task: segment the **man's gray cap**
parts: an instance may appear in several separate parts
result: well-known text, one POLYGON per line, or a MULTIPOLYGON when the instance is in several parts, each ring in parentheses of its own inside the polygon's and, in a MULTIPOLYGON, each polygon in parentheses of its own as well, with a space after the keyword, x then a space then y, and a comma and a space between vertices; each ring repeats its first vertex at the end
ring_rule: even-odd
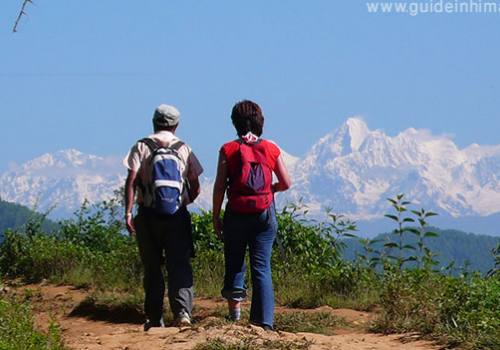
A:
POLYGON ((177 125, 179 122, 180 116, 180 112, 173 106, 164 104, 160 104, 156 109, 154 113, 153 119, 153 123, 158 126, 169 127, 177 125))

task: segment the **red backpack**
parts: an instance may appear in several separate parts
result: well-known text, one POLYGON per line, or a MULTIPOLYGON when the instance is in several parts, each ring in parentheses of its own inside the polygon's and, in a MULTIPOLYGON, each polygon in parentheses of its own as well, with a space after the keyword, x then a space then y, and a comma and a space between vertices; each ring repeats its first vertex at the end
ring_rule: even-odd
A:
POLYGON ((239 140, 239 149, 238 151, 240 160, 237 169, 229 169, 229 185, 228 196, 230 209, 236 212, 245 213, 259 213, 264 211, 269 208, 273 201, 272 184, 272 169, 268 161, 266 146, 265 142, 260 141, 251 145, 239 140))

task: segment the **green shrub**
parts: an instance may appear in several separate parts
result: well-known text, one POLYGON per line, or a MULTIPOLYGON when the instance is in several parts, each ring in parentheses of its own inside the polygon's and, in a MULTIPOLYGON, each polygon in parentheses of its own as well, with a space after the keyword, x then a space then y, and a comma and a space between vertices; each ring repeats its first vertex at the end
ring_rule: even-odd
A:
POLYGON ((224 257, 222 252, 214 251, 203 251, 199 250, 193 260, 193 275, 196 295, 204 297, 218 297, 223 286, 224 270, 224 257))
POLYGON ((464 277, 458 278, 446 276, 426 270, 404 270, 406 271, 389 272, 386 276, 382 288, 380 304, 382 308, 382 315, 375 325, 375 330, 386 332, 401 332, 416 331, 425 335, 431 335, 445 339, 448 343, 465 347, 487 349, 498 349, 500 345, 500 277, 485 279, 478 275, 474 276, 469 280, 464 277))
POLYGON ((284 305, 302 308, 314 308, 323 305, 328 305, 334 307, 348 307, 363 310, 370 309, 378 300, 378 277, 373 271, 347 262, 339 262, 336 266, 326 269, 318 270, 313 274, 301 265, 288 266, 278 265, 274 267, 273 278, 277 301, 284 305))
MULTIPOLYGON (((412 211, 420 228, 406 226, 412 222, 405 216, 407 203, 401 195, 392 202, 397 212, 391 219, 398 225, 393 236, 394 242, 385 243, 380 251, 370 242, 365 240, 367 251, 354 263, 342 260, 343 238, 351 237, 356 228, 354 223, 340 216, 329 215, 330 222, 320 223, 309 220, 298 206, 289 206, 278 213, 279 228, 272 258, 274 288, 278 303, 296 307, 309 308, 325 305, 366 310, 378 305, 383 312, 374 329, 383 332, 399 332, 416 331, 426 335, 446 339, 449 343, 488 349, 499 348, 500 310, 500 274, 493 271, 488 279, 475 276, 449 277, 433 271, 433 252, 427 252, 424 239, 431 238, 434 234, 428 231, 426 218, 434 214, 424 211, 412 211), (418 237, 416 249, 410 249, 401 239, 408 234, 414 234, 418 237), (401 253, 405 250, 417 251, 412 261, 401 253), (410 270, 408 266, 419 267, 410 270)), ((0 248, 0 272, 10 277, 21 277, 31 281, 44 279, 92 288, 95 305, 113 304, 126 299, 127 307, 142 308, 142 268, 135 240, 124 234, 121 213, 115 200, 92 207, 83 206, 74 219, 65 221, 59 225, 59 230, 50 235, 41 232, 41 225, 26 225, 25 231, 8 231, 0 248)), ((194 243, 196 254, 193 265, 196 292, 199 296, 218 297, 223 283, 224 266, 223 243, 217 239, 212 227, 210 211, 192 214, 194 243)))
POLYGON ((49 279, 57 282, 73 284, 79 286, 87 285, 104 289, 120 288, 127 289, 134 285, 139 285, 141 277, 141 268, 136 246, 132 241, 115 244, 115 249, 106 253, 98 250, 93 250, 89 247, 71 242, 56 236, 49 236, 42 233, 29 236, 22 233, 10 231, 6 233, 4 242, 0 248, 0 267, 4 274, 11 277, 22 277, 30 281, 38 281, 42 279, 49 279))
POLYGON ((333 328, 341 325, 345 325, 345 321, 327 312, 286 312, 282 313, 276 314, 274 328, 278 331, 293 332, 295 333, 300 332, 319 333, 317 334, 334 335, 333 328))
POLYGON ((0 349, 5 350, 60 350, 64 349, 61 339, 58 327, 53 323, 50 324, 48 332, 45 333, 35 330, 33 319, 29 305, 15 300, 10 300, 2 298, 0 301, 0 349))
POLYGON ((40 233, 29 236, 18 232, 8 231, 5 235, 5 240, 0 249, 0 266, 5 273, 11 277, 21 276, 29 280, 38 280, 59 275, 76 267, 76 266, 86 262, 87 258, 93 254, 90 249, 84 246, 75 245, 70 242, 59 240, 55 236, 50 236, 40 233))

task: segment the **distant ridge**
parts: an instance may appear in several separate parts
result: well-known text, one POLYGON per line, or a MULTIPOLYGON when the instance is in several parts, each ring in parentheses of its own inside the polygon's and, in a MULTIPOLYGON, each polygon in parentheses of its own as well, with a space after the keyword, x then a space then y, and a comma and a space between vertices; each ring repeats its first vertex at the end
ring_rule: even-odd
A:
POLYGON ((0 242, 3 241, 4 232, 9 229, 21 229, 31 220, 35 221, 39 220, 43 220, 42 229, 46 232, 52 232, 57 226, 57 224, 47 219, 43 219, 43 215, 36 212, 24 206, 17 204, 4 201, 0 199, 0 242))
MULTIPOLYGON (((485 274, 494 266, 494 258, 491 251, 495 248, 500 241, 500 237, 494 237, 463 232, 456 230, 449 230, 431 229, 435 232, 439 233, 439 237, 428 238, 424 241, 433 253, 439 253, 435 260, 439 261, 438 269, 446 266, 453 261, 455 262, 454 268, 452 272, 456 275, 468 264, 468 271, 479 271, 485 274)), ((362 252, 362 247, 356 240, 348 240, 344 255, 345 258, 352 260, 356 257, 356 252, 362 252)), ((382 249, 383 242, 390 238, 390 234, 380 234, 373 239, 380 239, 383 241, 376 245, 377 249, 382 249)), ((405 244, 410 243, 414 245, 415 241, 415 236, 409 233, 404 240, 405 244)))

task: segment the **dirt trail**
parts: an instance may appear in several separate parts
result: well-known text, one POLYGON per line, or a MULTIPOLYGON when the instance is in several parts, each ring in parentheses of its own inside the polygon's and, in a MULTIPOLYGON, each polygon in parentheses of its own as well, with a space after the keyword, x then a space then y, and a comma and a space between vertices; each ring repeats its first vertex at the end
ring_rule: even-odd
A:
MULTIPOLYGON (((281 349, 285 349, 283 342, 290 344, 290 348, 315 350, 322 349, 351 350, 387 350, 391 349, 406 350, 416 349, 423 350, 440 349, 429 342, 416 340, 409 336, 396 335, 386 336, 368 333, 365 329, 373 314, 346 309, 335 309, 323 307, 306 312, 328 312, 344 319, 349 326, 334 329, 331 336, 309 333, 266 332, 257 327, 245 325, 227 324, 217 314, 224 305, 223 300, 203 299, 196 299, 195 326, 186 328, 168 327, 161 329, 153 329, 144 333, 138 319, 130 314, 104 314, 94 310, 86 310, 81 304, 87 296, 86 292, 66 286, 40 285, 26 285, 12 288, 10 293, 15 293, 29 299, 33 307, 37 326, 43 329, 48 327, 51 318, 61 326, 64 342, 70 349, 95 350, 113 349, 120 350, 163 349, 182 350, 192 349, 197 345, 211 339, 223 339, 233 343, 245 341, 252 344, 270 344, 277 341, 282 342, 281 349)), ((293 312, 298 310, 279 307, 277 313, 293 312)))

